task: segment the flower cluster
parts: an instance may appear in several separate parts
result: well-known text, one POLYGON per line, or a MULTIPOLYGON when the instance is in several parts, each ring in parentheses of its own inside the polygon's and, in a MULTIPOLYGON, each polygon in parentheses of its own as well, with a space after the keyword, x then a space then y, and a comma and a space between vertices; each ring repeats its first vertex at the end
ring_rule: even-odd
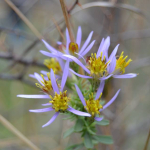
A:
POLYGON ((18 95, 18 97, 29 98, 44 99, 48 99, 49 102, 41 105, 49 107, 35 110, 28 110, 31 112, 38 113, 42 112, 55 111, 54 115, 43 127, 50 125, 56 118, 60 113, 73 113, 76 117, 80 116, 84 116, 85 120, 100 121, 103 119, 101 112, 113 103, 117 97, 120 91, 120 88, 113 97, 105 104, 101 104, 101 99, 105 84, 105 80, 112 77, 115 78, 132 78, 138 76, 133 73, 125 73, 125 70, 132 60, 126 58, 129 56, 125 56, 123 51, 119 57, 116 56, 118 49, 119 45, 117 45, 109 56, 108 51, 110 44, 110 37, 105 38, 107 39, 102 39, 101 43, 96 53, 91 53, 91 56, 86 59, 85 56, 93 47, 95 40, 90 42, 93 34, 93 30, 89 35, 83 45, 81 47, 82 35, 81 27, 78 27, 77 36, 75 42, 71 42, 67 28, 66 30, 66 44, 61 42, 57 42, 59 49, 59 51, 47 43, 46 41, 42 40, 46 47, 50 52, 39 50, 44 55, 50 57, 43 62, 50 71, 42 71, 40 76, 37 72, 29 76, 36 79, 39 82, 35 85, 42 90, 43 94, 41 95, 18 95), (86 87, 82 86, 85 81, 87 83, 86 87), (82 78, 83 82, 79 82, 82 78), (84 94, 86 90, 88 94, 84 94))

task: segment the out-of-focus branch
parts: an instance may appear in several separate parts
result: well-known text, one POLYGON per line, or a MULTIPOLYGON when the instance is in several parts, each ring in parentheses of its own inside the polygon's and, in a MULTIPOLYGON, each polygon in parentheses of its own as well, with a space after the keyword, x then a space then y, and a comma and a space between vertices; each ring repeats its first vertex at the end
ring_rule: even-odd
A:
POLYGON ((34 38, 31 34, 30 36, 29 34, 22 31, 18 31, 16 30, 3 27, 0 26, 0 31, 2 31, 6 32, 10 34, 15 34, 16 36, 23 37, 27 39, 32 41, 34 38))
POLYGON ((39 62, 38 62, 35 60, 26 60, 18 58, 17 58, 14 56, 8 53, 0 53, 0 58, 8 60, 12 60, 17 62, 18 63, 25 65, 32 65, 40 67, 45 67, 43 63, 39 62))
POLYGON ((24 22, 31 30, 39 39, 42 39, 43 37, 33 25, 23 14, 10 0, 5 0, 5 1, 16 13, 24 22))
POLYGON ((1 115, 0 116, 0 122, 9 130, 13 133, 21 140, 25 143, 33 150, 41 150, 35 145, 28 139, 19 131, 7 120, 1 115))

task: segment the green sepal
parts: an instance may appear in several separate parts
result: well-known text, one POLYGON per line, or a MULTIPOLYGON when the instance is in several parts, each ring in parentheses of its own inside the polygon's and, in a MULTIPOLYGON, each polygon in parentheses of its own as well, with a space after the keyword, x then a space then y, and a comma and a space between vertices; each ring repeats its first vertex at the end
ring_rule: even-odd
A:
POLYGON ((109 120, 102 119, 104 120, 100 121, 96 121, 94 122, 98 125, 104 126, 109 125, 109 120))
POLYGON ((64 150, 76 150, 80 149, 85 145, 82 143, 78 144, 75 144, 71 146, 70 146, 64 150))
POLYGON ((76 122, 75 127, 74 128, 75 132, 79 132, 83 130, 84 123, 82 119, 78 119, 76 122))
POLYGON ((65 132, 63 135, 63 138, 65 138, 74 132, 74 126, 72 127, 66 131, 65 132))
POLYGON ((96 135, 92 137, 94 138, 94 139, 101 143, 106 144, 113 144, 113 140, 111 136, 101 135, 96 135))
POLYGON ((91 136, 87 131, 84 135, 84 146, 87 148, 93 148, 92 138, 92 134, 91 136))

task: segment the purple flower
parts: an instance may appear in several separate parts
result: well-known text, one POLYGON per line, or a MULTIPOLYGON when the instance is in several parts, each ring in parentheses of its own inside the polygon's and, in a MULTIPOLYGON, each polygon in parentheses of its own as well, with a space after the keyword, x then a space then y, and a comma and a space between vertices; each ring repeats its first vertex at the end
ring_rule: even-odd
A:
POLYGON ((126 62, 127 55, 124 59, 123 56, 123 52, 117 61, 116 59, 116 55, 119 45, 119 44, 115 47, 110 56, 108 58, 108 49, 110 45, 110 37, 108 37, 104 40, 103 38, 102 41, 97 52, 98 53, 92 53, 90 58, 88 61, 87 65, 85 65, 79 60, 75 57, 70 55, 65 55, 63 56, 71 59, 85 70, 88 75, 89 73, 89 76, 85 75, 82 75, 77 73, 71 69, 69 70, 71 71, 76 75, 83 78, 95 78, 101 80, 105 80, 112 76, 115 78, 132 78, 137 76, 137 75, 132 73, 126 74, 124 74, 125 70, 125 67, 127 67, 131 61, 131 59, 130 59, 126 62), (118 72, 119 69, 119 71, 121 70, 123 72, 118 72))
POLYGON ((110 101, 103 106, 100 103, 100 99, 102 95, 102 90, 103 92, 105 82, 103 81, 101 81, 100 86, 99 86, 95 97, 94 99, 93 94, 92 92, 89 96, 89 98, 90 99, 86 100, 85 99, 82 94, 82 93, 79 88, 75 83, 75 86, 76 90, 81 101, 84 106, 84 107, 89 114, 91 114, 91 115, 96 121, 100 121, 104 118, 100 117, 96 117, 96 115, 100 115, 100 112, 107 108, 108 106, 112 104, 117 97, 120 91, 120 89, 119 89, 110 101))
MULTIPOLYGON (((54 48, 46 42, 47 41, 42 40, 46 47, 50 52, 48 52, 41 50, 40 52, 44 55, 49 56, 47 57, 59 58, 65 60, 66 60, 66 57, 62 56, 65 54, 70 55, 72 55, 78 58, 78 59, 82 58, 84 59, 83 57, 90 51, 93 46, 95 42, 95 40, 93 40, 90 44, 91 37, 92 39, 93 31, 91 32, 85 42, 82 46, 81 48, 82 35, 82 31, 80 25, 78 28, 77 35, 75 43, 73 42, 71 42, 69 35, 68 29, 66 29, 66 45, 67 46, 63 47, 63 53, 54 48)), ((57 42, 57 44, 62 45, 62 43, 61 42, 57 42)), ((62 64, 59 61, 60 65, 62 64)))
MULTIPOLYGON (((70 99, 67 95, 67 91, 63 91, 67 78, 69 70, 69 60, 67 60, 62 77, 61 83, 60 87, 58 87, 53 70, 51 69, 50 75, 51 83, 53 91, 54 94, 50 95, 18 95, 18 97, 31 98, 48 98, 52 99, 48 102, 50 103, 42 104, 44 106, 51 106, 48 108, 39 109, 33 110, 29 110, 30 112, 39 113, 43 112, 54 111, 56 112, 52 118, 44 125, 41 127, 44 127, 50 125, 57 117, 60 112, 70 111, 71 112, 77 115, 84 116, 88 116, 88 117, 92 116, 88 113, 79 111, 80 110, 75 110, 75 109, 68 105, 68 103, 70 100, 70 99)), ((44 84, 40 81, 42 80, 41 77, 36 74, 35 75, 37 79, 42 84, 40 85, 44 84)))

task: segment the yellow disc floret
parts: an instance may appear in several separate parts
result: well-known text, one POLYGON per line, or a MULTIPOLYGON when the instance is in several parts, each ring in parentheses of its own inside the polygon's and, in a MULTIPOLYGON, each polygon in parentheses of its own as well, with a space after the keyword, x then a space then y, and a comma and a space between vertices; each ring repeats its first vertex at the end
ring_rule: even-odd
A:
POLYGON ((90 59, 88 61, 88 69, 90 70, 91 74, 91 76, 95 77, 99 77, 98 78, 103 76, 107 74, 107 67, 109 62, 106 63, 105 55, 103 59, 102 57, 102 51, 101 54, 97 59, 96 54, 96 53, 93 54, 92 52, 90 59))
POLYGON ((64 93, 60 92, 60 94, 57 94, 56 91, 54 97, 50 96, 51 99, 50 103, 52 103, 52 108, 55 109, 56 112, 61 111, 65 111, 68 107, 68 103, 70 100, 66 93, 67 91, 62 92, 64 93))
POLYGON ((102 95, 102 92, 100 96, 96 101, 93 97, 93 93, 92 92, 89 96, 89 98, 90 99, 86 100, 86 104, 85 109, 93 116, 91 117, 95 117, 96 114, 100 115, 100 114, 99 110, 103 108, 103 107, 100 103, 100 99, 102 95))
POLYGON ((74 54, 73 55, 78 52, 79 48, 78 50, 78 44, 73 42, 70 42, 69 46, 69 50, 70 54, 74 54))
POLYGON ((52 59, 45 59, 44 61, 44 65, 49 69, 53 69, 53 71, 57 74, 59 74, 57 73, 61 71, 61 67, 59 63, 55 58, 50 58, 52 59))
POLYGON ((124 58, 124 52, 122 52, 120 56, 116 62, 116 66, 115 70, 119 70, 119 72, 123 73, 121 74, 125 73, 125 68, 129 65, 132 60, 130 58, 127 62, 126 60, 128 56, 125 56, 124 58))
POLYGON ((43 79, 43 81, 40 81, 44 84, 42 85, 38 83, 36 83, 36 86, 40 88, 45 92, 49 94, 51 94, 49 93, 53 90, 51 81, 50 77, 50 73, 47 73, 48 80, 45 80, 44 76, 41 74, 41 76, 43 79))

